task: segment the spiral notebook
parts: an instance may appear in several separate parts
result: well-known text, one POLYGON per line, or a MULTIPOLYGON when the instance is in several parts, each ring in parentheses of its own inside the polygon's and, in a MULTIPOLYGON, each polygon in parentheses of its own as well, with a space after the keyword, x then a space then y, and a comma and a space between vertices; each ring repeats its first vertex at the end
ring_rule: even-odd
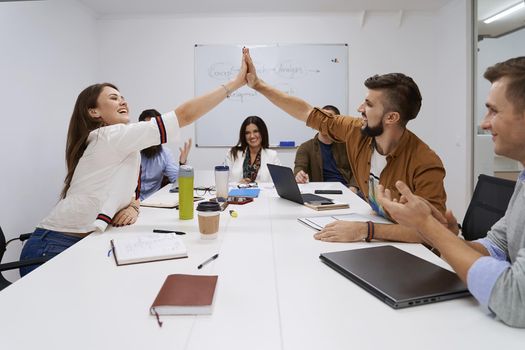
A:
POLYGON ((110 240, 115 261, 118 266, 172 259, 185 258, 188 256, 186 247, 181 238, 174 233, 150 233, 131 237, 120 237, 110 240))

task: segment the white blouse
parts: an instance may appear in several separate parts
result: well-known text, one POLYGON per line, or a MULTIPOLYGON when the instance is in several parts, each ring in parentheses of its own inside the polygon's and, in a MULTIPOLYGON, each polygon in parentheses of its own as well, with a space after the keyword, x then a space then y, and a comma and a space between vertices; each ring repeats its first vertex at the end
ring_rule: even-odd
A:
MULTIPOLYGON (((262 148, 261 153, 261 164, 256 178, 256 182, 272 182, 272 181, 267 165, 268 164, 282 165, 275 150, 267 149, 262 148)), ((228 151, 225 162, 225 164, 229 166, 230 170, 229 175, 229 182, 240 182, 243 178, 243 165, 245 158, 245 153, 241 151, 238 151, 236 160, 234 161, 229 151, 228 151)))
POLYGON ((103 232, 112 221, 114 215, 123 208, 129 205, 137 187, 140 167, 140 150, 158 144, 180 139, 180 131, 176 114, 172 111, 147 122, 143 122, 105 126, 90 132, 87 141, 87 146, 74 172, 66 198, 60 200, 50 214, 37 226, 41 228, 62 232, 81 233, 96 231, 103 232))

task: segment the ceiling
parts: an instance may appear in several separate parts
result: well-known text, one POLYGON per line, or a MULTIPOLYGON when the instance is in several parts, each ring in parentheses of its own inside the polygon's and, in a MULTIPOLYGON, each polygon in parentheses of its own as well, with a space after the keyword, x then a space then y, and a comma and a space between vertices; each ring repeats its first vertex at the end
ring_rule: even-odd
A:
POLYGON ((79 0, 101 17, 129 15, 190 14, 228 14, 251 13, 290 12, 343 12, 369 10, 379 11, 418 10, 437 10, 452 0, 284 0, 251 0, 194 0, 190 1, 174 0, 137 0, 133 1, 123 0, 79 0))
MULTIPOLYGON (((190 1, 164 0, 136 0, 132 1, 124 0, 78 0, 95 13, 99 18, 152 15, 186 15, 266 13, 294 13, 323 12, 332 13, 360 11, 430 11, 437 10, 453 0, 301 0, 267 0, 263 1, 231 0, 194 0, 190 1)), ((511 6, 522 0, 478 0, 478 33, 480 38, 489 37, 498 37, 525 27, 525 9, 520 10, 504 19, 488 24, 483 23, 482 20, 511 6)), ((31 0, 6 0, 10 1, 33 1, 31 0)))
MULTIPOLYGON (((94 12, 100 18, 131 16, 156 15, 179 15, 232 14, 259 13, 296 13, 319 12, 336 13, 368 10, 373 11, 390 11, 409 10, 429 11, 438 10, 452 0, 299 0, 266 0, 262 1, 234 0, 194 0, 190 1, 174 0, 137 0, 133 1, 125 0, 78 0, 94 12)), ((478 32, 481 37, 499 37, 525 26, 525 8, 504 19, 488 24, 483 23, 482 20, 515 4, 521 0, 478 0, 478 32)))
POLYGON ((478 37, 482 38, 487 37, 499 37, 510 33, 525 27, 525 8, 521 9, 506 17, 488 24, 483 23, 483 20, 512 6, 524 0, 478 0, 478 37))

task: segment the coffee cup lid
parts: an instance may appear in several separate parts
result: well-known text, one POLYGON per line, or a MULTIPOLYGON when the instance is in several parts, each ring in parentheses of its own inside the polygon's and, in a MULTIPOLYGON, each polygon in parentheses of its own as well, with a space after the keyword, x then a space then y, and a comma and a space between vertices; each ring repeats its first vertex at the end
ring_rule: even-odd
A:
POLYGON ((208 202, 200 202, 197 206, 196 210, 198 211, 207 212, 216 211, 220 211, 220 207, 219 203, 210 201, 206 201, 208 202))
POLYGON ((215 166, 215 171, 229 171, 229 166, 225 165, 218 165, 220 166, 215 166))

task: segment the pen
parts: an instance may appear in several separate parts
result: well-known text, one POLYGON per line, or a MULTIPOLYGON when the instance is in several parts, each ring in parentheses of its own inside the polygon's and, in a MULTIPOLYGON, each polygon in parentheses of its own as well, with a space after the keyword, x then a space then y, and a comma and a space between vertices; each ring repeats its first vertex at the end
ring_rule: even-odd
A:
POLYGON ((169 230, 153 229, 153 232, 156 233, 175 233, 177 235, 184 235, 187 233, 180 231, 169 230))
POLYGON ((198 266, 197 268, 200 269, 205 265, 218 258, 219 254, 218 253, 214 255, 199 265, 198 266))

